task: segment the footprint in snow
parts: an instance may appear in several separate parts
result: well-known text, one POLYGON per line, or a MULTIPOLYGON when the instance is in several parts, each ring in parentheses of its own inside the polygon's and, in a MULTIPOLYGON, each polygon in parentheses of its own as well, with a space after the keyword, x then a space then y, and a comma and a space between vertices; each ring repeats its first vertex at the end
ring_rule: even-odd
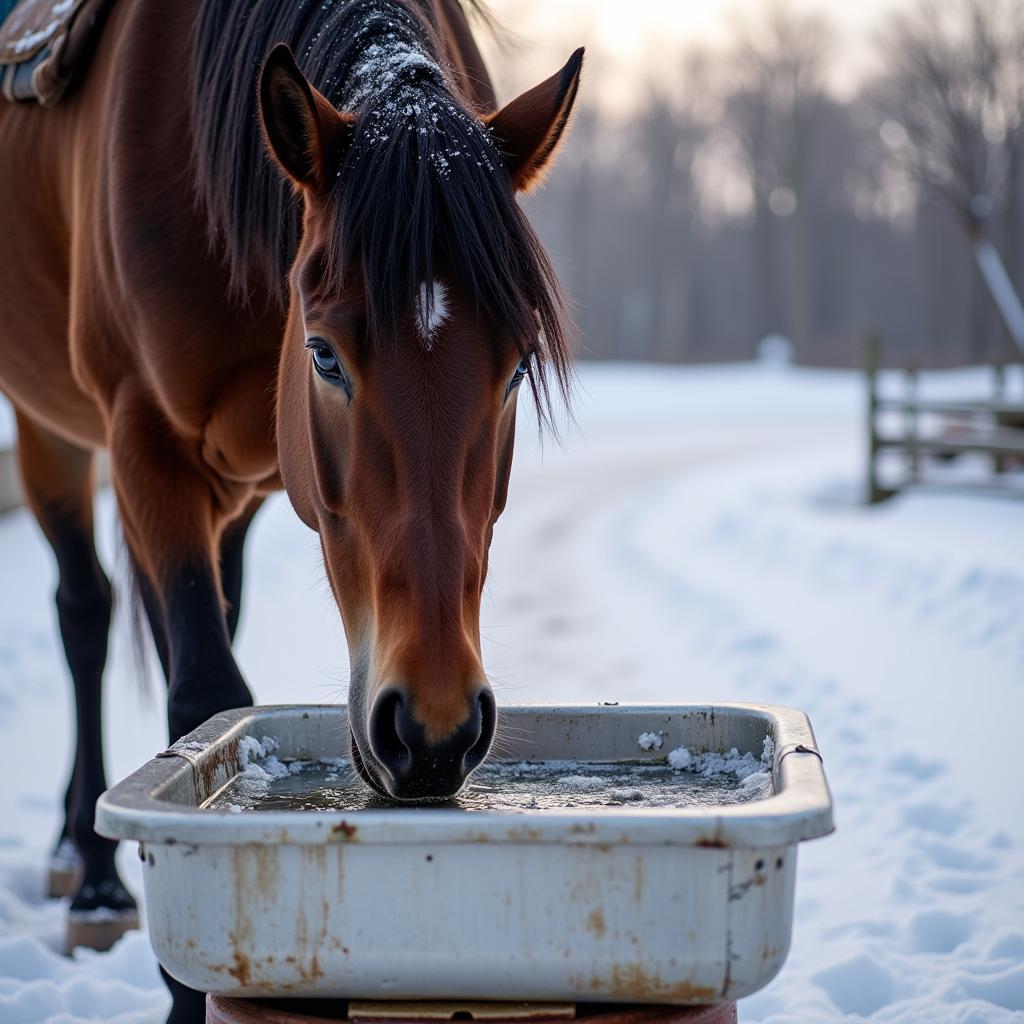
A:
POLYGON ((890 759, 886 766, 888 771, 900 775, 906 776, 918 782, 925 782, 937 777, 947 771, 946 767, 941 761, 921 759, 910 753, 906 753, 890 759))
POLYGON ((958 895, 967 895, 979 893, 991 887, 995 879, 985 876, 941 875, 933 878, 928 882, 929 887, 934 891, 942 893, 958 895))
POLYGON ((1024 1011, 1024 965, 1019 964, 1007 970, 983 976, 962 975, 955 983, 951 994, 956 994, 962 999, 974 999, 983 1000, 1012 1011, 1024 1011))
POLYGON ((927 855, 935 866, 945 870, 975 872, 992 872, 998 867, 998 861, 992 857, 979 856, 971 851, 938 839, 930 839, 918 843, 918 848, 927 855))
POLYGON ((906 807, 903 812, 904 822, 908 825, 925 831, 947 836, 955 835, 966 822, 968 817, 967 812, 960 808, 928 803, 922 803, 906 807))
POLYGON ((892 1001, 895 987, 892 975, 870 955, 864 953, 813 974, 810 979, 826 992, 831 1000, 842 1013, 866 1017, 876 1013, 892 1001))
POLYGON ((1004 935, 997 939, 990 948, 986 959, 990 961, 1004 959, 1008 959, 1019 963, 1024 962, 1024 934, 1012 932, 1004 935))
POLYGON ((971 936, 973 925, 969 915, 952 913, 942 910, 930 910, 916 914, 909 922, 909 944, 911 949, 918 952, 941 954, 947 954, 952 952, 971 936))

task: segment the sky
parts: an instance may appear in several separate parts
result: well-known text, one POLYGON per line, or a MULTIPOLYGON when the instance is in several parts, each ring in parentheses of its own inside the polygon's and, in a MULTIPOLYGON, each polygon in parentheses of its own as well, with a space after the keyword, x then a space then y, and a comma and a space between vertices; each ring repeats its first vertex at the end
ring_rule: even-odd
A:
MULTIPOLYGON (((500 90, 527 87, 526 74, 542 74, 538 61, 551 55, 560 43, 567 55, 575 46, 586 45, 598 70, 614 80, 614 91, 629 93, 631 81, 688 45, 703 44, 715 48, 727 46, 739 23, 756 15, 770 0, 488 0, 505 25, 516 32, 521 42, 511 61, 499 55, 490 61, 500 90)), ((791 0, 794 9, 827 13, 837 27, 838 39, 831 81, 837 91, 849 93, 859 78, 870 70, 874 53, 873 36, 888 14, 915 6, 915 0, 791 0)), ((607 82, 601 93, 609 92, 607 82)))

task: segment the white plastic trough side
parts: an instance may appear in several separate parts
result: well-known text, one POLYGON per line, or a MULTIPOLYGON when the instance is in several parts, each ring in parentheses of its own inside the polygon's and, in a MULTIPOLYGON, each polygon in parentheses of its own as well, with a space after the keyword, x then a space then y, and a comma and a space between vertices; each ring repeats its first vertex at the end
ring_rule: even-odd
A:
MULTIPOLYGON (((724 749, 707 741, 709 721, 713 729, 716 715, 733 736, 737 720, 745 718, 752 728, 747 749, 758 747, 765 734, 773 737, 776 751, 773 766, 774 797, 725 807, 648 808, 623 807, 484 812, 426 808, 311 812, 275 811, 236 815, 226 810, 202 810, 198 807, 240 770, 232 744, 244 735, 273 735, 281 744, 281 757, 324 757, 347 753, 347 709, 343 706, 285 705, 238 709, 219 714, 102 795, 97 805, 96 830, 109 838, 157 842, 232 845, 281 845, 353 840, 369 844, 396 844, 505 842, 742 847, 750 848, 786 846, 833 832, 831 798, 809 720, 801 711, 775 705, 722 703, 689 705, 535 706, 500 709, 500 722, 515 724, 516 732, 504 761, 528 760, 552 738, 543 736, 545 724, 571 718, 577 731, 614 720, 614 742, 601 742, 602 755, 579 753, 577 734, 573 757, 600 760, 660 760, 674 746, 685 745, 692 750, 724 749), (335 739, 331 746, 289 744, 288 725, 309 733, 329 732, 335 739), (644 753, 635 742, 641 731, 666 731, 662 751, 644 753), (699 730, 701 741, 686 736, 699 730)), ((549 747, 541 759, 554 757, 549 747)), ((733 740, 724 747, 743 746, 733 740)))
POLYGON ((693 705, 682 707, 538 707, 506 710, 503 717, 516 725, 510 758, 534 760, 564 756, 608 760, 645 758, 635 742, 640 732, 664 732, 663 750, 645 759, 657 760, 674 747, 759 750, 766 733, 775 739, 774 798, 721 810, 620 808, 482 813, 419 808, 344 813, 199 811, 196 805, 217 791, 237 771, 237 741, 242 735, 273 736, 285 758, 341 754, 348 731, 344 708, 288 707, 240 710, 219 715, 100 798, 96 828, 110 837, 142 840, 149 936, 160 963, 182 982, 204 991, 242 996, 285 995, 347 998, 506 999, 702 1004, 734 1000, 762 988, 779 970, 789 949, 796 878, 796 843, 831 831, 831 803, 807 718, 797 711, 758 705, 693 705))

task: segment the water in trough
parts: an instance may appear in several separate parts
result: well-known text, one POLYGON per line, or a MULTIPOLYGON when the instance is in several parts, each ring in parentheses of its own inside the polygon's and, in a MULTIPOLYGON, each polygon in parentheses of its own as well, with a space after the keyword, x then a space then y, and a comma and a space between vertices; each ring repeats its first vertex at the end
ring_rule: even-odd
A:
MULTIPOLYGON (((552 761, 532 763, 495 763, 481 766, 458 797, 440 806, 472 812, 601 807, 680 807, 733 805, 773 795, 770 773, 763 770, 738 773, 727 766, 718 771, 701 771, 698 758, 694 770, 678 770, 665 761, 608 762, 552 761)), ((370 792, 346 762, 282 762, 273 757, 267 772, 267 762, 244 771, 206 802, 205 808, 239 812, 284 810, 343 811, 395 807, 370 792)))

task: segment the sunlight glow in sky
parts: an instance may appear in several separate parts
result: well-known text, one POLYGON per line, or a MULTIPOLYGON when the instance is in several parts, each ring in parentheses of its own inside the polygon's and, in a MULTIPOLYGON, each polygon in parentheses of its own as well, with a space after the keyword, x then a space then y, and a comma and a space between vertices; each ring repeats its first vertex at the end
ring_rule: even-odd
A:
MULTIPOLYGON (((772 0, 490 0, 490 5, 506 25, 518 34, 523 45, 511 71, 495 66, 499 83, 518 88, 524 84, 524 73, 537 74, 535 61, 542 51, 549 64, 552 51, 566 50, 566 57, 576 45, 587 45, 596 64, 632 79, 643 74, 683 48, 700 44, 716 49, 727 46, 738 25, 754 17, 772 0)), ((833 69, 833 86, 847 92, 856 80, 872 67, 875 33, 887 14, 914 6, 914 0, 791 0, 793 8, 829 14, 837 30, 837 48, 833 69)))

